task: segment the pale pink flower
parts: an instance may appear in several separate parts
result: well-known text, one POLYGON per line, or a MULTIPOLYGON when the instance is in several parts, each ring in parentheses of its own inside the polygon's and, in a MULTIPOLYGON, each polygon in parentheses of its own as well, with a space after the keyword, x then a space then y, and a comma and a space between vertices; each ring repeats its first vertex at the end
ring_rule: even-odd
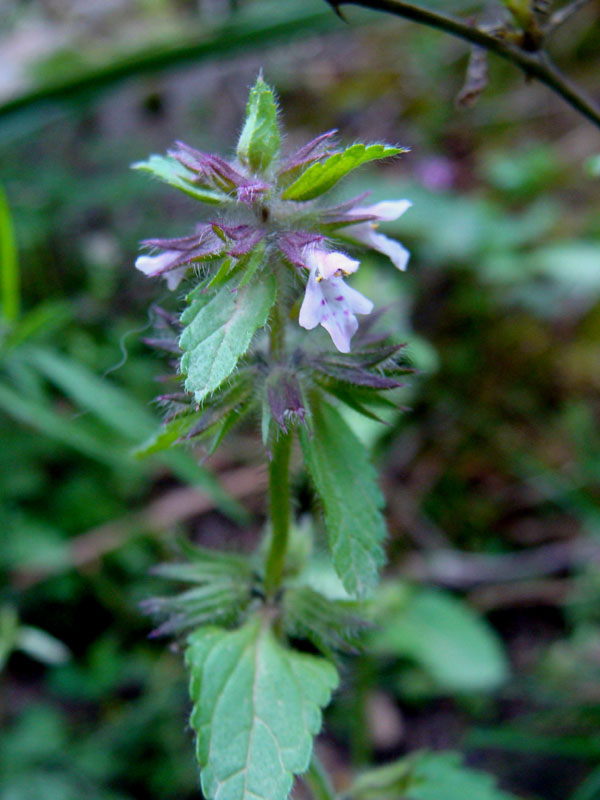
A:
POLYGON ((181 253, 177 251, 166 251, 160 254, 152 256, 143 255, 138 257, 135 262, 135 267, 146 275, 151 277, 160 276, 164 277, 169 290, 175 290, 185 275, 188 265, 183 265, 168 271, 169 264, 180 257, 181 253))
POLYGON ((399 270, 405 270, 410 256, 409 251, 398 242, 376 231, 379 221, 389 221, 397 219, 411 207, 412 203, 406 199, 397 201, 383 201, 370 206, 356 207, 347 212, 347 217, 354 217, 358 218, 373 217, 373 220, 365 221, 350 226, 344 229, 343 234, 352 240, 360 242, 377 251, 387 256, 399 270))
POLYGON ((373 303, 357 291, 344 283, 343 276, 357 271, 360 263, 339 252, 330 252, 310 245, 305 249, 304 258, 310 271, 305 294, 299 316, 299 325, 309 330, 320 324, 328 331, 336 348, 341 352, 346 353, 350 352, 350 341, 359 326, 355 314, 368 314, 372 311, 373 303))

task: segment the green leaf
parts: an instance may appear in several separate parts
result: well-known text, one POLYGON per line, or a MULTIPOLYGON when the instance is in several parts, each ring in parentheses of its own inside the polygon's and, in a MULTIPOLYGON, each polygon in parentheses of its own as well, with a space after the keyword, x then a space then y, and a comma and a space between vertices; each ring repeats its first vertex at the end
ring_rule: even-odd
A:
POLYGON ((65 663, 71 658, 71 654, 69 650, 63 643, 44 631, 36 627, 26 626, 21 626, 19 630, 18 637, 14 648, 20 650, 39 662, 50 665, 56 665, 65 663))
POLYGON ((493 629, 464 602, 454 597, 450 593, 432 589, 411 590, 401 583, 390 583, 383 587, 375 601, 375 617, 379 626, 369 635, 369 647, 375 653, 413 659, 421 666, 441 689, 452 692, 489 690, 499 687, 508 677, 508 663, 500 642, 493 629))
POLYGON ((134 456, 139 459, 160 453, 170 448, 187 435, 199 417, 195 411, 186 411, 173 417, 157 430, 144 442, 134 450, 134 456))
POLYGON ((409 800, 478 800, 517 800, 512 796, 498 789, 494 777, 481 771, 467 768, 462 763, 462 758, 458 753, 450 752, 431 753, 421 752, 402 760, 370 770, 358 777, 347 793, 357 800, 394 800, 399 797, 409 800))
POLYGON ((356 654, 360 648, 361 634, 369 624, 359 616, 359 603, 354 601, 334 600, 327 597, 307 586, 300 586, 287 589, 283 598, 283 619, 286 632, 294 638, 309 640, 326 655, 330 656, 332 651, 344 651, 356 654))
POLYGON ((231 632, 215 627, 203 627, 190 636, 186 659, 191 672, 190 691, 194 704, 191 723, 197 734, 197 755, 201 770, 202 789, 208 800, 285 800, 292 786, 293 775, 306 771, 310 761, 313 737, 321 727, 321 708, 325 706, 338 682, 337 673, 333 665, 324 659, 294 651, 282 645, 261 617, 254 617, 238 630, 231 632))
POLYGON ((216 292, 198 296, 183 314, 181 320, 186 325, 179 342, 182 351, 181 368, 185 375, 185 390, 193 392, 197 402, 201 403, 207 395, 217 389, 235 368, 239 360, 245 353, 256 330, 265 324, 276 295, 276 285, 273 275, 266 275, 263 279, 254 281, 235 292, 229 283, 219 288, 216 292))
POLYGON ((132 165, 133 169, 149 172, 165 183, 182 191, 195 199, 208 204, 217 205, 227 202, 229 198, 225 194, 207 187, 199 186, 194 183, 195 175, 172 156, 152 155, 147 161, 137 162, 132 165))
POLYGON ((305 201, 310 200, 324 193, 330 189, 342 178, 361 165, 374 160, 390 157, 407 151, 405 149, 379 144, 367 145, 359 143, 348 148, 343 152, 334 154, 324 161, 313 164, 295 181, 286 190, 283 195, 284 200, 305 201))
POLYGON ((600 795, 600 767, 596 767, 588 776, 584 782, 578 786, 574 793, 569 796, 569 800, 597 800, 600 795))
POLYGON ((12 652, 15 648, 16 643, 18 639, 19 627, 19 620, 15 609, 11 606, 0 606, 0 671, 2 670, 12 652))
POLYGON ((599 154, 589 157, 585 163, 585 167, 588 174, 592 177, 600 177, 600 154, 599 154))
POLYGON ((198 548, 186 543, 185 550, 192 560, 188 563, 163 564, 153 570, 154 574, 169 579, 194 584, 193 588, 172 597, 154 597, 144 601, 143 606, 146 612, 166 619, 154 634, 178 633, 182 630, 210 624, 230 625, 237 622, 252 600, 253 573, 251 563, 245 558, 226 553, 198 548))
POLYGON ((311 404, 313 432, 310 436, 303 428, 299 428, 299 435, 305 461, 325 510, 325 522, 335 569, 347 591, 353 595, 363 595, 376 585, 379 568, 385 559, 382 543, 386 534, 385 524, 381 511, 384 499, 377 485, 375 471, 362 444, 338 412, 315 395, 311 404))
POLYGON ((192 438, 205 435, 214 431, 217 425, 226 417, 232 415, 237 417, 246 405, 253 388, 253 376, 244 371, 237 373, 236 379, 227 390, 220 392, 207 409, 198 410, 191 406, 171 418, 148 439, 134 451, 136 458, 142 458, 167 450, 187 437, 192 438))
POLYGON ((277 104, 272 90, 259 75, 255 84, 250 92, 246 110, 246 117, 237 147, 237 155, 240 161, 255 171, 264 171, 278 154, 280 149, 281 139, 277 119, 277 104))
POLYGON ((8 322, 13 323, 17 320, 20 310, 20 274, 17 253, 17 249, 10 210, 3 190, 0 185, 0 306, 2 317, 8 322))

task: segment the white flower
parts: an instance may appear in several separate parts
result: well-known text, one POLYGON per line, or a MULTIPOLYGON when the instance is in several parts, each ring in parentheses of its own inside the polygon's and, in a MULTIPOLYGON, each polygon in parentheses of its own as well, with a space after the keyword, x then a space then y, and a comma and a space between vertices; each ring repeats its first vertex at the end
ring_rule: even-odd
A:
POLYGON ((368 221, 349 226, 343 231, 344 235, 369 247, 387 256, 399 270, 405 270, 410 256, 409 251, 398 242, 375 231, 379 221, 389 221, 397 219, 411 207, 412 203, 406 199, 397 201, 383 201, 370 206, 356 207, 348 212, 348 216, 360 218, 367 216, 374 216, 376 221, 368 221))
POLYGON ((187 265, 183 265, 167 272, 169 264, 182 254, 177 251, 166 251, 156 256, 139 256, 135 262, 135 267, 146 275, 151 277, 160 276, 164 277, 166 281, 168 289, 172 291, 177 288, 184 276, 187 270, 187 265))
POLYGON ((357 291, 346 285, 342 276, 356 272, 360 263, 339 252, 330 252, 310 246, 305 249, 305 259, 310 271, 304 299, 299 313, 299 324, 309 330, 320 324, 328 331, 337 349, 344 353, 350 352, 350 341, 359 326, 355 314, 370 314, 374 304, 357 291))

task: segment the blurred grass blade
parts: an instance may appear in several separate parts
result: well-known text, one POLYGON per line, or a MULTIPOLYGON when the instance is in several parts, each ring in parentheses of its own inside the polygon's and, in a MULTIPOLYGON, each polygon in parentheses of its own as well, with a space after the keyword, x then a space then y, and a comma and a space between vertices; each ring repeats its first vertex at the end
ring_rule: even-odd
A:
POLYGON ((3 347, 7 349, 13 348, 30 340, 42 336, 48 336, 54 333, 72 318, 71 306, 67 302, 60 300, 51 300, 39 304, 20 318, 17 325, 13 327, 3 343, 3 347))
POLYGON ((49 380, 78 406, 95 414, 99 419, 131 442, 139 442, 154 432, 156 425, 154 417, 136 400, 108 381, 99 377, 82 365, 52 350, 37 348, 28 352, 27 357, 37 368, 49 380))
POLYGON ((20 278, 17 251, 13 225, 9 207, 3 188, 0 185, 0 287, 1 293, 0 304, 2 316, 8 323, 14 323, 18 318, 20 310, 20 278))
POLYGON ((123 457, 123 451, 114 448, 114 444, 108 445, 73 420, 64 418, 50 407, 34 401, 14 392, 10 387, 0 384, 0 409, 13 419, 47 436, 51 439, 61 442, 87 456, 113 467, 118 463, 122 463, 123 457))
POLYGON ((33 87, 0 105, 0 119, 22 110, 37 107, 52 101, 67 101, 89 95, 125 79, 188 63, 198 64, 203 61, 248 53, 252 50, 262 50, 265 46, 280 44, 303 35, 314 35, 339 28, 339 21, 326 5, 316 0, 304 0, 303 4, 259 3, 234 15, 232 19, 211 29, 200 25, 195 35, 179 36, 175 40, 163 42, 149 42, 142 48, 124 55, 115 53, 107 55, 104 64, 99 67, 91 64, 68 76, 33 87))
MULTIPOLYGON (((148 439, 156 430, 157 420, 143 405, 124 390, 99 377, 82 365, 52 350, 37 348, 29 351, 26 358, 77 406, 92 413, 105 424, 125 438, 129 445, 148 439)), ((222 512, 240 523, 249 521, 249 514, 219 483, 218 479, 184 452, 172 450, 156 455, 156 460, 164 464, 184 482, 202 489, 222 512)))
POLYGON ((598 800, 600 797, 600 767, 596 767, 587 778, 570 797, 569 800, 598 800))

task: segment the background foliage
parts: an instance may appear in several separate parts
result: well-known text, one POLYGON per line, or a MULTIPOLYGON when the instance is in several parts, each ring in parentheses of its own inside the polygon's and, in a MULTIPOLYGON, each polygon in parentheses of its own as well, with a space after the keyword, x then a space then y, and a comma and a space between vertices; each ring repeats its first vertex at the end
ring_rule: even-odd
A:
MULTIPOLYGON (((600 336, 600 217, 597 178, 583 164, 598 151, 597 132, 541 87, 524 82, 514 68, 491 59, 491 85, 472 109, 458 111, 452 102, 464 79, 467 51, 461 43, 413 25, 351 9, 347 27, 323 3, 209 2, 5 3, 3 7, 4 97, 28 96, 28 107, 0 106, 0 173, 6 197, 0 203, 3 326, 0 359, 2 546, 0 797, 4 800, 95 798, 192 798, 198 793, 181 656, 147 636, 152 627, 138 603, 164 586, 148 567, 174 556, 178 534, 203 545, 248 551, 261 526, 264 469, 258 457, 259 424, 235 431, 207 466, 188 450, 139 461, 131 452, 155 432, 161 413, 151 402, 166 363, 142 342, 162 323, 150 306, 157 289, 131 268, 139 239, 188 231, 196 205, 127 168, 150 152, 163 152, 175 137, 215 152, 236 138, 246 94, 260 66, 280 93, 290 149, 323 130, 338 126, 345 141, 397 141, 413 149, 401 162, 361 172, 343 189, 346 196, 374 187, 373 199, 408 196, 415 207, 390 228, 413 252, 409 273, 402 277, 368 255, 354 285, 388 308, 387 319, 407 340, 416 372, 403 390, 408 413, 389 417, 386 429, 349 414, 345 422, 376 448, 390 531, 390 579, 378 592, 369 655, 350 655, 318 749, 341 790, 351 785, 352 767, 421 750, 459 750, 471 765, 495 773, 505 790, 524 798, 592 800, 600 793, 598 572, 599 544, 597 353, 600 336)), ((416 800, 439 787, 486 800, 499 797, 491 779, 461 771, 459 758, 446 753, 437 760, 417 755, 401 775, 367 776, 352 787, 356 797, 401 790, 416 800)), ((592 2, 552 43, 557 56, 573 77, 593 88, 599 44, 598 5, 592 2)), ((472 14, 484 3, 428 3, 472 14)), ((300 498, 309 498, 299 475, 300 498)))

